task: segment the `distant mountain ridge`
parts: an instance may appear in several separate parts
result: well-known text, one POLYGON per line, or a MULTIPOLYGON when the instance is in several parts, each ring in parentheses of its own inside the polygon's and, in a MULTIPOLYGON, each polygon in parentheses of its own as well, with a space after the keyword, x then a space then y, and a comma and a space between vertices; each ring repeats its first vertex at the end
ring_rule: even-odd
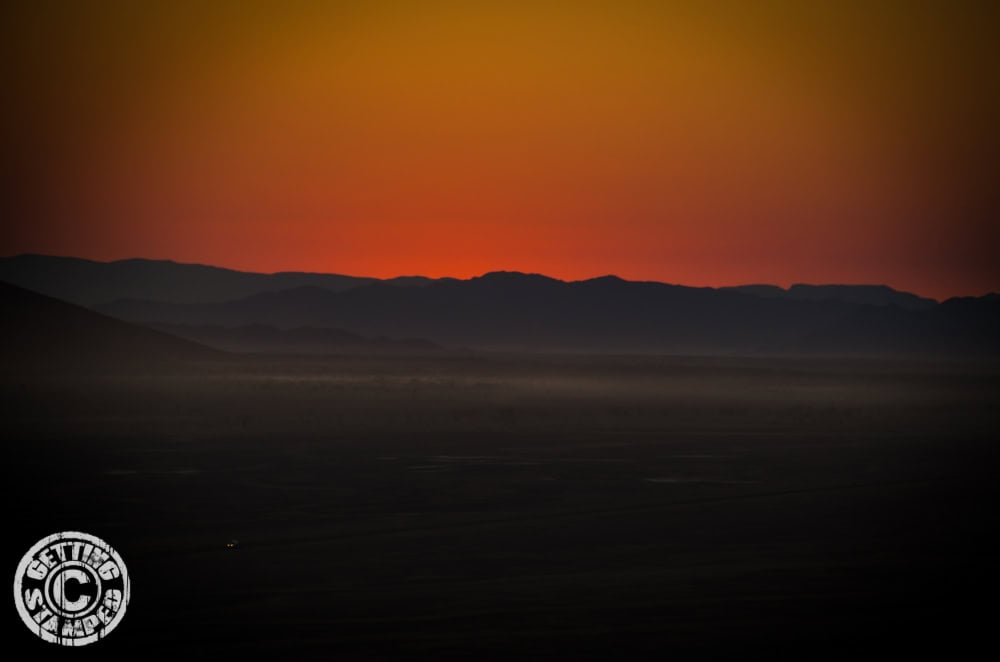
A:
POLYGON ((908 310, 895 305, 874 306, 830 299, 816 300, 757 296, 739 291, 626 281, 610 277, 569 283, 542 276, 499 272, 463 281, 441 281, 417 288, 403 288, 377 283, 339 292, 312 287, 259 294, 239 300, 215 304, 172 304, 128 299, 97 307, 105 313, 135 322, 233 326, 265 324, 288 328, 304 326, 347 329, 365 336, 423 337, 450 346, 519 350, 646 351, 681 353, 997 353, 1000 333, 1000 302, 997 297, 954 299, 925 310, 908 310))
MULTIPOLYGON (((170 263, 106 264, 106 268, 155 270, 160 276, 123 285, 69 282, 65 258, 23 257, 0 259, 0 274, 16 272, 19 264, 31 267, 19 273, 21 280, 43 280, 48 291, 102 292, 131 291, 140 295, 91 305, 95 309, 119 319, 150 325, 182 325, 190 335, 196 327, 227 329, 228 342, 234 342, 242 327, 254 327, 257 340, 267 336, 280 345, 295 336, 307 346, 312 342, 294 328, 334 329, 368 338, 422 338, 451 347, 528 350, 694 353, 795 353, 872 354, 903 353, 1000 355, 1000 296, 956 298, 940 303, 883 286, 797 285, 787 290, 771 286, 700 288, 654 282, 626 281, 612 275, 583 281, 564 281, 537 274, 493 272, 469 279, 392 279, 388 281, 316 274, 244 274, 214 268, 170 263), (241 288, 263 290, 221 301, 156 301, 153 294, 175 291, 189 299, 182 290, 198 285, 184 278, 205 273, 215 279, 237 278, 241 288), (171 270, 179 274, 176 282, 168 281, 171 270), (274 327, 266 335, 258 327, 274 327), (282 288, 287 282, 306 284, 282 288)), ((82 281, 103 270, 88 263, 82 281)), ((197 296, 205 300, 209 286, 197 296)))
POLYGON ((753 285, 735 286, 722 288, 756 295, 762 297, 821 301, 826 300, 838 300, 847 302, 879 306, 894 305, 911 310, 928 310, 938 304, 936 300, 919 296, 908 292, 898 291, 884 285, 827 285, 795 284, 787 289, 772 285, 753 285))
POLYGON ((402 286, 420 286, 429 283, 432 279, 416 276, 383 280, 334 274, 298 272, 282 272, 271 274, 245 272, 205 265, 181 263, 165 260, 132 259, 107 262, 100 262, 77 258, 26 254, 0 258, 0 280, 70 302, 88 306, 129 298, 179 303, 203 303, 233 300, 264 292, 311 286, 339 292, 361 285, 379 282, 402 286))
MULTIPOLYGON (((378 283, 408 287, 421 287, 435 282, 458 280, 451 278, 434 279, 421 276, 403 276, 387 279, 324 273, 294 272, 261 273, 241 271, 206 265, 137 258, 107 262, 70 257, 24 254, 0 258, 0 279, 62 300, 87 306, 109 303, 121 299, 134 299, 172 303, 220 303, 264 293, 307 287, 314 287, 335 292, 378 283)), ((881 285, 820 285, 796 284, 787 289, 771 284, 719 287, 761 297, 816 300, 834 299, 852 303, 879 305, 893 305, 914 310, 926 310, 936 304, 935 300, 881 285)), ((608 280, 627 282, 615 276, 603 276, 589 281, 608 280)))

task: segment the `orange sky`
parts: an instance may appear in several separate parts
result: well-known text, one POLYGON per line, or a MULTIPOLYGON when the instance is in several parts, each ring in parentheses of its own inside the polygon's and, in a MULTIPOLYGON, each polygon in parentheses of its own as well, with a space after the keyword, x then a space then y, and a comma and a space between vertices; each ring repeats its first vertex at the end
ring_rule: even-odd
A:
POLYGON ((1000 289, 995 161, 1000 145, 1000 54, 988 15, 947 5, 920 13, 909 3, 773 3, 674 4, 657 2, 508 2, 224 3, 27 3, 3 8, 3 65, 10 98, 3 123, 9 174, 0 251, 63 254, 99 259, 166 258, 260 271, 307 270, 378 276, 409 274, 465 277, 496 269, 531 271, 572 279, 608 274, 696 285, 811 282, 884 283, 940 298, 1000 289))

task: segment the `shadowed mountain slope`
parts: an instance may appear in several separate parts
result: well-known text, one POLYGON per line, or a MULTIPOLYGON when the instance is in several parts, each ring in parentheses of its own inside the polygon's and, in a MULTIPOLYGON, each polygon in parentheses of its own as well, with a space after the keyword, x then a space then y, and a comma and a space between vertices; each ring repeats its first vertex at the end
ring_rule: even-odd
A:
POLYGON ((224 353, 151 329, 131 324, 0 281, 0 332, 4 340, 0 354, 0 370, 8 374, 14 373, 91 372, 113 372, 159 368, 185 362, 197 362, 224 358, 224 353))

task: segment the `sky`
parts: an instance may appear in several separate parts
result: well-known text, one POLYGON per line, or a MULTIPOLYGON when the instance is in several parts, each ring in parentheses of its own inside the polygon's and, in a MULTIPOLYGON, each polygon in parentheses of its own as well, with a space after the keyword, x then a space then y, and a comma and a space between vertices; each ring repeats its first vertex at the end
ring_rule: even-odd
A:
POLYGON ((0 254, 41 253, 109 260, 143 256, 257 271, 301 270, 384 277, 408 274, 467 277, 502 268, 577 280, 602 275, 703 286, 755 283, 880 283, 938 298, 1000 290, 1000 176, 1000 42, 985 3, 801 2, 672 3, 640 1, 246 2, 8 2, 0 9, 4 87, 5 189, 0 254))

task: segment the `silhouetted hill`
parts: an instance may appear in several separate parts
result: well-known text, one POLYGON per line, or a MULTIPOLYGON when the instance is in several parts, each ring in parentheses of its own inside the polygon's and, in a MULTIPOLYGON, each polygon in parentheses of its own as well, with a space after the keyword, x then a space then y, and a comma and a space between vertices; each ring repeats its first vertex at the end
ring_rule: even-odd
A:
POLYGON ((91 372, 114 372, 162 367, 183 362, 196 362, 223 358, 220 352, 155 330, 131 324, 0 281, 0 336, 3 340, 0 351, 0 371, 9 374, 25 374, 84 371, 91 372))
POLYGON ((107 263, 41 256, 0 258, 0 271, 51 296, 90 303, 95 309, 126 321, 220 328, 182 331, 214 345, 250 351, 299 351, 294 346, 325 352, 347 340, 337 333, 357 334, 359 338, 423 338, 450 346, 539 350, 658 351, 678 353, 998 353, 997 296, 937 302, 883 286, 796 285, 786 290, 766 284, 716 289, 623 280, 613 276, 567 282, 536 274, 494 272, 467 280, 408 277, 384 281, 329 274, 285 273, 267 275, 162 261, 134 260, 107 263))
POLYGON ((827 300, 837 300, 845 302, 878 306, 894 305, 908 310, 928 310, 936 305, 937 301, 907 292, 898 291, 884 285, 824 285, 794 284, 788 290, 772 285, 751 285, 728 287, 722 289, 738 291, 762 297, 820 301, 827 300))
POLYGON ((215 304, 173 304, 128 300, 98 307, 109 314, 137 322, 235 326, 261 324, 290 328, 305 326, 342 328, 368 336, 399 336, 427 338, 447 345, 505 349, 630 351, 659 351, 681 353, 759 353, 782 352, 811 353, 997 353, 1000 334, 996 297, 949 301, 926 310, 908 310, 895 305, 866 305, 834 299, 819 300, 760 296, 730 289, 695 288, 651 282, 632 282, 610 277, 568 283, 539 275, 498 272, 464 281, 437 281, 420 288, 402 288, 376 283, 338 292, 312 287, 260 294, 238 300, 215 304))
POLYGON ((153 327, 175 336, 188 339, 207 346, 230 352, 244 353, 311 354, 316 355, 361 352, 404 352, 433 350, 439 348, 434 343, 420 339, 367 338, 340 329, 307 327, 284 329, 259 324, 231 327, 214 325, 152 324, 153 327))
MULTIPOLYGON (((84 305, 105 304, 122 298, 175 303, 215 303, 235 300, 266 292, 274 292, 303 287, 315 287, 335 292, 378 283, 408 287, 422 287, 438 280, 419 276, 406 276, 383 280, 372 278, 320 273, 282 272, 271 274, 245 272, 197 264, 186 264, 163 260, 132 259, 109 262, 100 262, 75 258, 38 255, 20 255, 0 259, 0 279, 63 300, 84 305)), ((760 297, 809 300, 829 300, 876 305, 893 305, 912 310, 928 310, 936 304, 934 300, 895 290, 884 285, 816 285, 796 284, 787 290, 773 285, 750 285, 722 288, 760 297)), ((625 282, 613 275, 584 282, 625 282)), ((512 272, 495 272, 486 278, 500 278, 512 272)))
POLYGON ((286 272, 271 274, 244 272, 197 264, 185 264, 161 260, 132 259, 109 262, 99 262, 75 258, 37 255, 20 255, 0 259, 0 279, 66 301, 83 305, 92 305, 124 298, 132 298, 181 303, 219 302, 241 298, 263 292, 276 291, 305 286, 313 286, 333 291, 342 291, 359 285, 382 282, 403 286, 423 286, 432 280, 420 276, 402 277, 380 282, 376 279, 329 274, 286 272))

